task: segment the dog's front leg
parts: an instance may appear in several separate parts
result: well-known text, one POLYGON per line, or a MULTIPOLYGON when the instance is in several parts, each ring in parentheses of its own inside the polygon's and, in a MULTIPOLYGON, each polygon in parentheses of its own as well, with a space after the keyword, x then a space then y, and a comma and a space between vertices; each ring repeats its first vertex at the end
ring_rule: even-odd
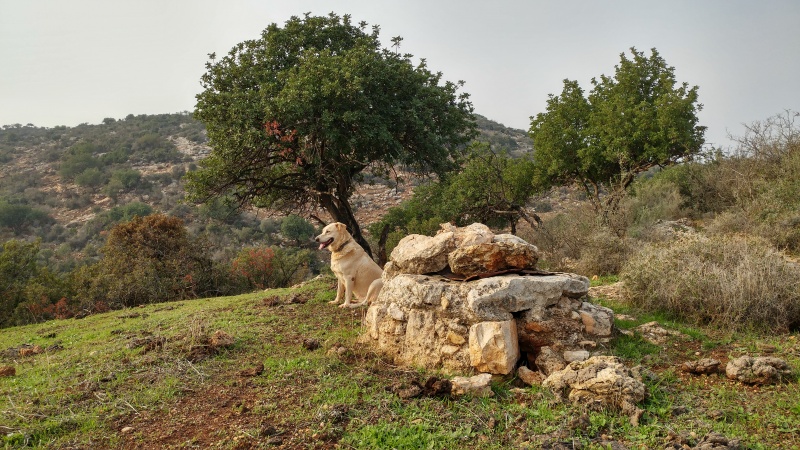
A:
POLYGON ((351 307, 351 301, 353 293, 353 289, 354 281, 353 277, 346 277, 343 282, 344 286, 344 303, 338 306, 343 308, 347 307, 351 307))
POLYGON ((337 292, 336 296, 334 300, 329 302, 329 304, 338 304, 341 300, 344 295, 345 287, 343 282, 337 277, 337 292))

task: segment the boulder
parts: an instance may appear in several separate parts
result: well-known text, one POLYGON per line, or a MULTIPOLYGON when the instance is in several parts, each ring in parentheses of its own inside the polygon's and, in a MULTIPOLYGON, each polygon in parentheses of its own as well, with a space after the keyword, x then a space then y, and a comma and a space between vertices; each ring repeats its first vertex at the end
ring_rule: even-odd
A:
POLYGON ((437 234, 453 232, 453 241, 455 248, 467 246, 483 244, 492 242, 495 237, 494 233, 486 225, 479 223, 474 223, 465 227, 457 227, 448 223, 440 224, 440 229, 437 234))
POLYGON ((636 405, 645 398, 646 388, 642 381, 636 378, 629 368, 623 365, 619 358, 611 356, 594 356, 585 361, 571 363, 565 368, 549 375, 542 384, 562 398, 566 397, 573 403, 582 405, 591 410, 601 410, 609 407, 620 410, 624 413, 629 415, 631 423, 636 426, 643 411, 636 405))
POLYGON ((642 338, 655 345, 665 345, 671 337, 680 337, 684 335, 677 331, 666 329, 657 322, 653 321, 637 326, 633 330, 641 334, 642 338))
POLYGON ((537 386, 541 385, 544 379, 544 375, 540 372, 534 371, 525 366, 520 366, 517 370, 517 376, 521 381, 527 385, 532 386, 537 386))
POLYGON ((536 364, 545 375, 562 368, 569 362, 583 360, 591 356, 590 350, 610 340, 613 323, 613 311, 582 301, 589 290, 589 279, 575 274, 532 271, 511 273, 470 280, 471 275, 515 269, 534 269, 539 255, 538 249, 517 236, 506 234, 494 235, 485 225, 475 224, 461 228, 444 223, 436 236, 411 235, 402 239, 391 255, 391 260, 384 266, 382 290, 366 312, 365 332, 360 339, 399 365, 414 366, 456 372, 485 371, 497 374, 510 374, 523 356, 531 365, 536 364), (450 272, 464 278, 454 280, 450 272))
POLYGON ((536 247, 523 241, 518 243, 510 240, 465 246, 457 248, 448 255, 448 263, 452 272, 465 278, 480 274, 497 272, 512 269, 534 269, 539 257, 539 252, 536 247))
POLYGON ((390 256, 397 272, 411 274, 422 274, 439 272, 447 266, 448 254, 455 248, 454 233, 449 231, 440 233, 433 237, 414 234, 404 237, 393 250, 390 256))
POLYGON ((500 322, 481 322, 471 326, 469 332, 469 350, 471 365, 481 372, 506 375, 512 372, 520 356, 516 326, 516 322, 512 320, 500 322))
POLYGON ((713 374, 719 372, 721 363, 719 360, 711 358, 704 358, 696 361, 686 361, 681 366, 681 370, 688 373, 697 374, 713 374))
POLYGON ((468 394, 477 397, 490 397, 494 395, 490 383, 492 378, 491 374, 485 373, 484 373, 470 377, 453 377, 451 380, 451 393, 454 395, 463 395, 468 394))
POLYGON ((791 374, 791 369, 787 362, 779 358, 773 357, 760 357, 742 356, 728 362, 725 370, 727 378, 739 381, 748 384, 755 384, 759 385, 779 383, 783 378, 791 374))

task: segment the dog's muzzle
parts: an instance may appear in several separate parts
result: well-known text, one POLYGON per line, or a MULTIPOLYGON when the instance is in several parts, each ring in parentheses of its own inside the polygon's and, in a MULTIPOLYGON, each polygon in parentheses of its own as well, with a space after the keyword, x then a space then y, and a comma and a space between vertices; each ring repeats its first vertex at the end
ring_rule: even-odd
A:
POLYGON ((319 248, 320 250, 324 249, 334 242, 334 238, 332 238, 328 240, 323 242, 318 240, 320 239, 318 238, 316 238, 317 241, 320 242, 319 248))

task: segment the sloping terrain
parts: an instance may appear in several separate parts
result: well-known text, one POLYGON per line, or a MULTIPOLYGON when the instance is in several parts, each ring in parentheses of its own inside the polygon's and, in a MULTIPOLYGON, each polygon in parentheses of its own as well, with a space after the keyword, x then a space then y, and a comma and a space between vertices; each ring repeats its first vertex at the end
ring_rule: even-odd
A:
MULTIPOLYGON (((692 448, 718 435, 741 442, 743 448, 800 448, 800 390, 795 376, 771 387, 746 386, 718 374, 702 376, 686 374, 677 369, 684 362, 712 356, 724 361, 743 354, 778 356, 800 367, 800 346, 796 334, 775 337, 719 336, 673 323, 661 323, 677 333, 656 346, 637 334, 620 334, 606 351, 621 357, 630 365, 642 363, 659 375, 646 383, 650 394, 642 406, 646 413, 637 428, 630 425, 627 417, 613 411, 591 412, 578 405, 560 404, 546 388, 526 386, 514 377, 495 378, 492 398, 449 397, 424 388, 428 380, 448 375, 393 366, 355 342, 362 329, 364 309, 344 310, 326 303, 334 297, 335 279, 323 276, 298 287, 243 295, 162 304, 2 330, 0 336, 1 366, 12 367, 16 375, 0 378, 0 426, 4 448, 109 448, 132 449, 167 448, 448 448, 640 448, 692 448), (419 395, 408 397, 405 388, 417 384, 424 387, 419 395)), ((613 288, 595 299, 622 312, 636 314, 614 298, 613 288)), ((657 318, 625 316, 616 323, 623 330, 657 318)))

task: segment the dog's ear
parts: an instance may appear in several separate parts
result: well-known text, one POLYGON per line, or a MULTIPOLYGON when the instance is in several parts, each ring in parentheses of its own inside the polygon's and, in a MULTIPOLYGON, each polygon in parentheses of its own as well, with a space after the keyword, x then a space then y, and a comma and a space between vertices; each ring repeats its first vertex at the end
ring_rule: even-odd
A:
POLYGON ((340 231, 346 231, 346 225, 342 223, 338 222, 335 225, 336 229, 340 231))

